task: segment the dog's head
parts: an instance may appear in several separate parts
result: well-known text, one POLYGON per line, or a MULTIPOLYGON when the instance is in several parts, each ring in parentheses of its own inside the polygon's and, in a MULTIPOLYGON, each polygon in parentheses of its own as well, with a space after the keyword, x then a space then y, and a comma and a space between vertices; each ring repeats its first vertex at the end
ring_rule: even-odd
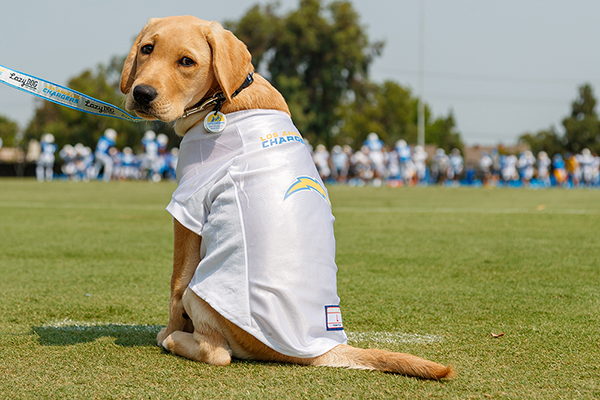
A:
POLYGON ((215 92, 222 91, 229 102, 231 95, 241 85, 252 70, 251 56, 245 45, 230 32, 226 30, 217 22, 204 21, 190 16, 181 16, 150 20, 138 36, 125 62, 120 83, 120 90, 127 95, 126 108, 145 119, 158 119, 165 122, 175 121, 183 116, 184 112, 215 92))

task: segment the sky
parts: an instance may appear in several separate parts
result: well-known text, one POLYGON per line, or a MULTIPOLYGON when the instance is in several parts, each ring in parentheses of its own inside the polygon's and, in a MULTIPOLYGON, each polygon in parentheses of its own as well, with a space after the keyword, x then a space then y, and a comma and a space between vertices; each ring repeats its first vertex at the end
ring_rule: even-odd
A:
MULTIPOLYGON (((422 95, 435 116, 446 116, 453 111, 458 130, 467 145, 515 145, 520 135, 553 127, 562 133, 562 119, 569 115, 572 103, 578 96, 578 88, 585 83, 591 84, 597 98, 600 85, 600 23, 600 0, 452 0, 351 0, 370 41, 385 41, 383 55, 373 62, 370 77, 377 82, 392 80, 411 89, 414 95, 422 95), (419 81, 420 61, 419 54, 423 54, 423 86, 419 81), (423 41, 419 40, 419 21, 423 22, 423 41)), ((114 55, 125 55, 141 29, 150 18, 188 14, 207 20, 238 20, 253 4, 274 2, 258 0, 231 0, 209 1, 104 0, 100 2, 73 0, 22 0, 0 5, 0 65, 65 86, 69 79, 110 60, 114 55)), ((37 102, 33 96, 0 84, 0 114, 16 121, 23 130, 33 116, 37 102)), ((300 0, 280 0, 282 12, 297 9, 300 0)))

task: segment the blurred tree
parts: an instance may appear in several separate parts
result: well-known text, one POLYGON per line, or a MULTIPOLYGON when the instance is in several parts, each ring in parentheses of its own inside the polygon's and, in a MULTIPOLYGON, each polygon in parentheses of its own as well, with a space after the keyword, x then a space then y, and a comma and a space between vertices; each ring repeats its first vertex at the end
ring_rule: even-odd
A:
MULTIPOLYGON (((117 143, 118 149, 128 146, 139 150, 142 136, 145 131, 149 129, 166 133, 172 138, 171 145, 179 142, 171 127, 159 122, 145 122, 135 123, 103 116, 99 116, 82 112, 47 101, 39 100, 39 105, 25 132, 25 140, 38 139, 46 132, 54 134, 59 149, 66 144, 81 143, 94 149, 98 140, 107 128, 113 128, 118 132, 117 143)), ((93 71, 88 69, 68 82, 67 87, 119 107, 123 107, 124 99, 119 90, 119 81, 124 57, 113 57, 108 66, 100 65, 93 71)))
POLYGON ((580 153, 582 149, 587 148, 595 152, 600 151, 600 123, 595 109, 596 103, 592 88, 588 83, 579 88, 579 98, 572 103, 572 110, 571 115, 563 120, 563 125, 565 129, 565 134, 563 140, 563 144, 567 152, 580 153))
POLYGON ((385 81, 381 86, 374 83, 366 83, 353 92, 353 96, 345 101, 339 109, 340 117, 344 122, 342 127, 340 128, 342 135, 336 135, 336 143, 341 144, 353 144, 357 146, 363 143, 370 132, 375 132, 387 145, 392 145, 401 138, 410 143, 415 143, 417 138, 417 129, 414 120, 416 120, 416 101, 409 90, 392 81, 385 81))
MULTIPOLYGON (((359 23, 359 17, 349 1, 334 1, 326 5, 320 0, 301 0, 299 8, 283 16, 278 13, 279 3, 252 6, 238 22, 227 21, 223 25, 232 30, 250 49, 256 69, 274 84, 287 100, 295 123, 306 138, 315 143, 324 143, 330 147, 336 143, 353 143, 355 147, 361 144, 369 132, 376 132, 391 147, 400 137, 411 143, 416 143, 417 101, 409 90, 392 81, 386 81, 380 85, 369 81, 369 69, 374 59, 382 53, 383 42, 370 43, 363 27, 359 23)), ((170 137, 169 146, 178 145, 179 141, 171 127, 159 122, 134 123, 84 113, 41 100, 34 116, 26 131, 26 139, 39 138, 45 132, 53 133, 58 145, 82 143, 93 148, 107 127, 118 131, 117 147, 139 148, 141 138, 147 129, 165 133, 170 137)), ((70 80, 68 86, 87 95, 123 107, 123 98, 118 89, 122 66, 125 56, 112 58, 107 66, 101 65, 94 70, 88 70, 70 80)), ((460 136, 456 131, 453 114, 432 121, 430 110, 426 105, 426 142, 436 144, 448 150, 455 147, 462 148, 460 136)))
MULTIPOLYGON (((370 132, 376 132, 385 143, 390 146, 402 138, 411 143, 417 142, 417 99, 412 97, 411 91, 392 81, 385 81, 380 85, 369 81, 369 69, 374 59, 381 54, 384 42, 369 43, 365 28, 360 25, 358 15, 349 1, 334 1, 325 6, 321 0, 302 0, 298 9, 283 16, 278 14, 278 3, 252 7, 238 22, 228 21, 224 25, 249 47, 256 69, 271 81, 287 100, 295 124, 310 142, 326 144, 329 148, 334 144, 352 144, 359 147, 370 132)), ((427 143, 438 144, 447 149, 463 147, 460 135, 456 132, 453 115, 431 121, 430 109, 426 107, 427 143)))
MULTIPOLYGON (((342 134, 335 138, 338 143, 351 143, 357 146, 363 143, 369 133, 374 131, 389 146, 393 146, 399 139, 403 139, 408 143, 417 143, 418 105, 418 99, 412 96, 411 91, 392 81, 386 81, 381 85, 366 83, 358 90, 353 92, 354 97, 345 102, 341 109, 341 118, 344 122, 341 130, 342 134)), ((432 116, 429 106, 425 106, 426 144, 434 144, 449 151, 456 147, 462 151, 464 147, 460 135, 456 130, 454 118, 452 112, 446 117, 439 117, 432 121, 432 116)))
POLYGON ((19 131, 17 123, 4 116, 0 115, 0 137, 3 142, 3 146, 12 147, 18 145, 18 142, 16 144, 18 131, 19 131))
POLYGON ((533 152, 545 151, 551 156, 557 153, 564 153, 568 152, 579 153, 585 148, 589 148, 592 152, 600 154, 600 122, 597 114, 595 110, 596 100, 594 96, 592 87, 587 83, 579 87, 579 96, 572 104, 572 108, 571 115, 563 119, 562 123, 565 131, 564 135, 558 134, 554 128, 540 131, 536 134, 526 133, 519 138, 519 142, 529 144, 533 152))
POLYGON ((254 64, 282 93, 289 103, 295 123, 309 140, 331 144, 332 130, 339 122, 339 113, 335 112, 344 96, 365 84, 372 61, 380 54, 383 47, 383 42, 369 43, 365 30, 359 23, 359 17, 349 1, 336 1, 324 6, 320 0, 301 0, 299 8, 284 16, 277 15, 278 4, 263 6, 257 5, 252 8, 237 22, 228 21, 224 25, 246 44, 253 55, 254 64))
POLYGON ((464 145, 460 135, 456 130, 456 126, 452 110, 447 117, 439 117, 430 124, 426 113, 426 144, 434 144, 443 149, 448 153, 455 148, 459 149, 464 155, 464 145))
POLYGON ((550 157, 557 153, 563 153, 564 151, 562 140, 553 127, 549 128, 551 129, 539 131, 537 134, 527 133, 523 135, 519 138, 519 143, 528 145, 533 153, 536 154, 544 150, 550 157))

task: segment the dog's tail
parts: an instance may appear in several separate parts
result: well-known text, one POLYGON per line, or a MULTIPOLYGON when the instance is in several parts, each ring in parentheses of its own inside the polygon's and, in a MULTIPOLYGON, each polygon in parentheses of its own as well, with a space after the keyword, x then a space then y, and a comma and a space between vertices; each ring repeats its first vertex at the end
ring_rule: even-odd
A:
POLYGON ((338 345, 333 349, 319 357, 315 357, 313 365, 350 368, 357 369, 375 370, 417 377, 425 379, 430 379, 439 380, 445 378, 452 378, 454 375, 452 368, 405 353, 397 353, 375 349, 364 349, 356 348, 346 345, 338 345))

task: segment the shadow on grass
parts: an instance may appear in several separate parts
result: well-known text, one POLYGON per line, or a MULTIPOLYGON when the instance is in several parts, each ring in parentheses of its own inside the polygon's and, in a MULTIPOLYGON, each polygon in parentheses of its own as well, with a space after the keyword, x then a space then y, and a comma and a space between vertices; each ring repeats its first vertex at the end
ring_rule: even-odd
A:
POLYGON ((115 344, 121 346, 127 347, 142 346, 156 346, 156 337, 158 333, 163 326, 157 325, 136 325, 114 324, 90 324, 84 323, 76 324, 59 324, 35 327, 32 328, 32 333, 38 335, 40 344, 47 346, 64 346, 92 342, 103 337, 108 337, 115 338, 115 344))

